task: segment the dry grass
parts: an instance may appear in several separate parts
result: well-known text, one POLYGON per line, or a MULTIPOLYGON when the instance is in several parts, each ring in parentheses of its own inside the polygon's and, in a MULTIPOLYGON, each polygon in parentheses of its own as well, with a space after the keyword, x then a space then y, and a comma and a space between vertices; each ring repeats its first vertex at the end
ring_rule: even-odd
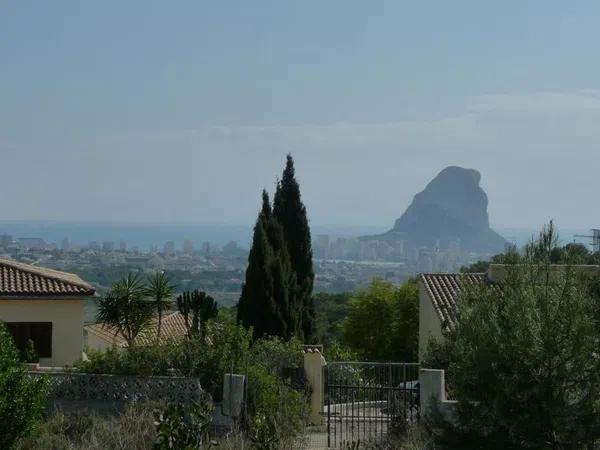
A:
POLYGON ((156 435, 152 413, 153 407, 149 405, 129 407, 122 415, 106 418, 91 414, 71 414, 55 413, 39 426, 34 435, 17 446, 17 450, 32 450, 36 449, 61 450, 142 450, 151 449, 156 439, 156 435))

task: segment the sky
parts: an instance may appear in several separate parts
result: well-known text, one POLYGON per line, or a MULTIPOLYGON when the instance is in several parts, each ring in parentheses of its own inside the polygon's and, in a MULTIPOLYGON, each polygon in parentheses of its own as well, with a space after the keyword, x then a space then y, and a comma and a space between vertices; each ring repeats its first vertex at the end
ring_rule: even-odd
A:
POLYGON ((600 226, 600 209, 596 207, 600 167, 600 15, 600 2, 526 1, 484 2, 305 0, 300 2, 268 1, 60 1, 0 0, 0 220, 58 220, 136 222, 199 222, 253 224, 264 187, 272 192, 288 152, 292 153, 312 224, 392 225, 417 193, 446 165, 479 169, 488 198, 491 226, 537 228, 552 218, 559 226, 583 229, 600 226))

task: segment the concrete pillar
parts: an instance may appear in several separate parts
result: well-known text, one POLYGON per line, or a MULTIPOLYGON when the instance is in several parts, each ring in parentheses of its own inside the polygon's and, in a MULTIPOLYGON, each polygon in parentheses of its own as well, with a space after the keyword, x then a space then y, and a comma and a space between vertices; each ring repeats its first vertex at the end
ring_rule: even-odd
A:
POLYGON ((236 418, 240 416, 244 395, 244 388, 245 376, 243 375, 226 373, 224 374, 222 411, 223 415, 236 418))
POLYGON ((421 369, 419 374, 420 404, 421 415, 424 417, 430 414, 432 408, 437 408, 444 418, 449 421, 453 421, 457 404, 456 401, 447 400, 445 389, 445 374, 444 370, 438 369, 421 369))
POLYGON ((310 410, 309 422, 314 425, 319 425, 323 423, 323 418, 322 414, 324 398, 324 391, 323 368, 327 364, 320 350, 317 348, 306 346, 304 352, 304 368, 307 379, 311 387, 310 410))

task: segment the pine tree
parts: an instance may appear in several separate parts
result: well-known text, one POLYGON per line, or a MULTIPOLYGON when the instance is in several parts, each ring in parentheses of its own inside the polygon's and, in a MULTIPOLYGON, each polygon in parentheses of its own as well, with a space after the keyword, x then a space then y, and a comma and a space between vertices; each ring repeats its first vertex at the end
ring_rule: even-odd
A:
POLYGON ((238 321, 245 326, 254 328, 254 334, 256 338, 266 335, 272 335, 288 338, 296 334, 300 321, 297 315, 293 314, 290 306, 295 303, 293 299, 296 292, 295 274, 292 269, 283 236, 283 230, 273 217, 268 194, 263 190, 263 204, 262 209, 258 216, 254 230, 252 247, 250 251, 246 273, 246 280, 242 288, 242 292, 238 305, 238 321))
POLYGON ((278 184, 274 199, 273 215, 283 229, 284 237, 290 257, 292 269, 296 273, 297 289, 295 304, 292 309, 299 311, 302 336, 306 342, 310 342, 314 339, 316 331, 316 314, 312 295, 314 280, 314 274, 312 256, 311 234, 305 207, 301 199, 300 188, 295 176, 294 162, 292 156, 288 154, 285 168, 281 180, 278 184))

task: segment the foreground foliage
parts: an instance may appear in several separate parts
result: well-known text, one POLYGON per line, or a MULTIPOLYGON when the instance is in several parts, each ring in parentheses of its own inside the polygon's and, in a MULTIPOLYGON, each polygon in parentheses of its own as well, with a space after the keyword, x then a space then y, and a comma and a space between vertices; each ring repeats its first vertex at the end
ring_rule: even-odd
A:
POLYGON ((42 378, 30 378, 21 364, 19 354, 14 345, 11 337, 4 325, 0 321, 0 449, 11 449, 18 439, 28 435, 34 428, 46 405, 47 381, 42 378))
POLYGON ((437 355, 444 348, 449 354, 448 361, 455 398, 459 400, 458 423, 441 436, 443 442, 456 448, 516 449, 521 448, 577 449, 594 448, 600 438, 600 357, 598 350, 600 335, 598 316, 598 298, 590 288, 590 278, 568 266, 560 270, 553 269, 551 263, 556 247, 556 238, 551 224, 541 235, 537 242, 527 247, 523 255, 509 267, 505 280, 498 286, 483 286, 466 292, 461 299, 460 321, 455 331, 449 334, 447 345, 437 347, 437 355))
POLYGON ((149 346, 136 346, 125 351, 114 349, 103 352, 89 352, 90 360, 76 364, 73 370, 89 373, 104 373, 124 375, 178 375, 198 378, 202 387, 218 402, 222 397, 223 375, 229 372, 247 374, 247 405, 242 428, 261 442, 275 442, 279 447, 293 441, 302 433, 307 415, 307 391, 291 387, 295 380, 287 378, 286 369, 298 369, 302 367, 302 343, 298 340, 286 341, 275 337, 260 339, 252 342, 250 331, 227 320, 212 320, 207 326, 206 339, 194 333, 181 339, 149 346))

